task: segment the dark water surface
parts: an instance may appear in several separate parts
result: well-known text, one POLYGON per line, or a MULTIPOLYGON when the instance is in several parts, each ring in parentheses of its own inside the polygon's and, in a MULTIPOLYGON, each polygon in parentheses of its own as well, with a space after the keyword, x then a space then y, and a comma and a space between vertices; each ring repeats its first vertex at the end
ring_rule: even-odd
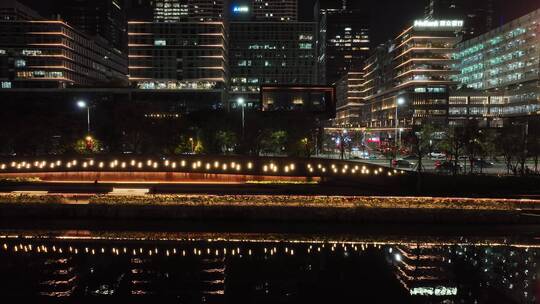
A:
POLYGON ((334 233, 294 233, 190 232, 117 230, 101 231, 78 229, 72 230, 0 229, 0 298, 27 296, 98 303, 105 301, 167 303, 537 303, 540 242, 533 234, 506 233, 477 236, 472 233, 458 235, 430 232, 401 234, 392 232, 346 234, 334 233))

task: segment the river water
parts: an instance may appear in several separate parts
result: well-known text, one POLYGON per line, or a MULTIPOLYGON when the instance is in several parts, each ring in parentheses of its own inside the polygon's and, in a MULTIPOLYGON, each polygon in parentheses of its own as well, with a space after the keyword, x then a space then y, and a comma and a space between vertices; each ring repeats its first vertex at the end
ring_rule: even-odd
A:
POLYGON ((105 300, 126 300, 159 303, 445 303, 537 303, 540 243, 535 236, 475 236, 415 234, 338 234, 210 232, 110 231, 78 230, 0 230, 0 296, 4 298, 21 296, 60 299, 94 299, 96 303, 105 300))

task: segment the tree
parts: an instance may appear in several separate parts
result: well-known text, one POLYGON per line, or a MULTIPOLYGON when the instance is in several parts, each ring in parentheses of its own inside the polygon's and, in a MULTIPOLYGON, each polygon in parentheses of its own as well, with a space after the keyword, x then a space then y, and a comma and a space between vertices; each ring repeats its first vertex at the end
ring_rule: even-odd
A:
POLYGON ((174 150, 174 154, 178 155, 181 154, 191 153, 195 151, 194 142, 194 138, 189 136, 184 135, 180 135, 178 139, 178 142, 174 150))
POLYGON ((495 131, 487 129, 485 130, 481 130, 481 133, 479 137, 478 148, 478 154, 480 161, 480 173, 483 174, 484 161, 491 156, 493 156, 496 150, 495 143, 497 140, 497 135, 495 131))
POLYGON ((464 151, 465 143, 466 143, 465 128, 461 126, 450 126, 445 129, 442 137, 441 144, 441 148, 446 151, 447 154, 450 155, 453 162, 453 175, 457 175, 459 166, 459 159, 464 151))
POLYGON ((539 174, 539 170, 540 146, 540 124, 537 120, 535 123, 530 126, 527 143, 527 150, 529 154, 529 156, 533 158, 535 167, 534 170, 535 174, 539 174))
POLYGON ((398 148, 396 144, 392 142, 392 143, 389 142, 384 145, 381 145, 381 149, 382 153, 390 163, 390 166, 394 165, 393 164, 393 160, 397 158, 398 150, 398 148))
POLYGON ((409 133, 405 135, 406 140, 409 142, 412 148, 412 153, 416 156, 418 161, 417 170, 418 172, 422 172, 423 168, 422 159, 431 152, 433 148, 433 144, 437 130, 432 124, 424 124, 420 129, 414 128, 409 133))
POLYGON ((197 154, 201 154, 205 152, 205 149, 203 145, 202 141, 198 140, 200 141, 197 141, 197 143, 195 147, 195 151, 193 151, 197 154))
POLYGON ((234 132, 225 130, 227 131, 218 131, 216 135, 216 140, 217 144, 220 148, 220 152, 226 154, 234 150, 235 145, 236 147, 237 141, 236 135, 234 132))
POLYGON ((507 125, 502 129, 500 137, 498 141, 497 147, 498 151, 502 154, 505 160, 508 175, 512 171, 516 176, 518 173, 518 168, 525 150, 523 137, 519 126, 511 125, 507 125))
POLYGON ((469 120, 464 124, 463 130, 462 139, 464 143, 464 152, 467 156, 470 166, 469 166, 471 175, 474 171, 475 161, 480 148, 481 136, 481 131, 478 127, 476 120, 469 120))
POLYGON ((76 141, 74 145, 74 150, 79 154, 95 154, 100 152, 102 148, 102 144, 99 140, 91 138, 86 138, 88 139, 81 139, 76 141))
POLYGON ((340 152, 340 159, 344 159, 345 157, 345 152, 349 150, 349 154, 351 153, 352 149, 352 140, 350 136, 349 137, 349 133, 344 130, 338 133, 338 141, 340 152))
POLYGON ((263 153, 277 154, 281 153, 283 150, 287 140, 287 132, 282 130, 276 131, 268 130, 268 129, 263 132, 263 135, 261 141, 261 148, 263 153))

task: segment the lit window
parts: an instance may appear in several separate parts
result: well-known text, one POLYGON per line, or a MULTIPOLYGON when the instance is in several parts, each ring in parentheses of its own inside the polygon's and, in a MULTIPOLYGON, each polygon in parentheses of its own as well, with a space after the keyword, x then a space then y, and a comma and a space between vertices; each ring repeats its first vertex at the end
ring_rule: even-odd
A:
POLYGON ((16 68, 18 68, 25 67, 26 65, 26 61, 22 59, 18 59, 17 61, 16 59, 14 64, 16 68))
POLYGON ((154 45, 157 46, 165 46, 167 45, 166 40, 162 39, 158 39, 154 41, 154 45))

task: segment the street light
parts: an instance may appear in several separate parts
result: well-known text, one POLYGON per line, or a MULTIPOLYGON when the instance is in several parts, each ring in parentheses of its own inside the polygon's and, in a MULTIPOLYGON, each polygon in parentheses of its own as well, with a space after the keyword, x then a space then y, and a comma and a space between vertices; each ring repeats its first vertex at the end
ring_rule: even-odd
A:
MULTIPOLYGON (((398 97, 396 101, 396 105, 395 122, 395 134, 396 146, 397 144, 398 137, 399 125, 398 110, 400 106, 405 104, 405 99, 402 97, 398 97)), ((399 144, 400 146, 401 144, 401 138, 399 144)))
POLYGON ((189 139, 189 140, 191 144, 191 152, 194 153, 194 140, 191 136, 189 139))
POLYGON ((78 100, 80 101, 77 101, 77 106, 82 109, 85 108, 87 109, 87 131, 89 135, 91 131, 90 126, 90 106, 87 104, 88 103, 82 100, 78 100))
POLYGON ((241 97, 240 96, 237 100, 237 104, 242 107, 242 135, 244 138, 245 130, 245 99, 241 97))

